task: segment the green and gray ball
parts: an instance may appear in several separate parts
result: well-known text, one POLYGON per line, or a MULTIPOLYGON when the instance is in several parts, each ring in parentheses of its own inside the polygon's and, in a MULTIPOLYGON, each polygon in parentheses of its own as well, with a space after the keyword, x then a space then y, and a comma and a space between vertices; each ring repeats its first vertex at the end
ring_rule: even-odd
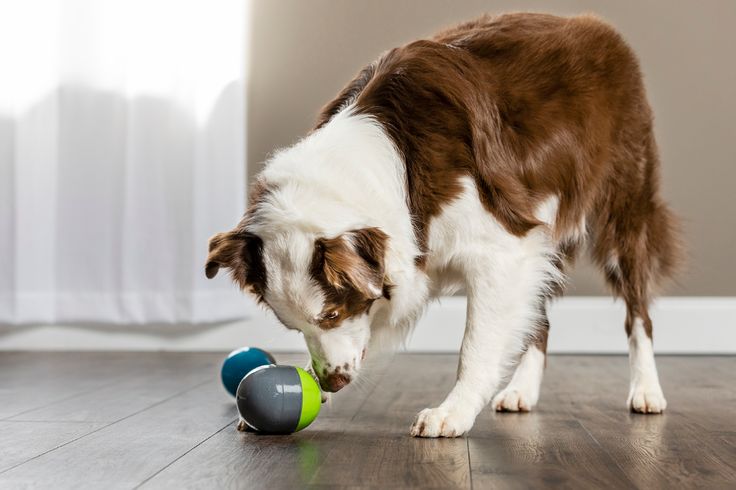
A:
POLYGON ((303 369, 291 366, 279 366, 272 365, 258 367, 246 375, 239 384, 236 396, 238 411, 248 426, 257 431, 276 434, 287 434, 301 430, 309 425, 318 415, 321 404, 321 392, 315 380, 303 369))

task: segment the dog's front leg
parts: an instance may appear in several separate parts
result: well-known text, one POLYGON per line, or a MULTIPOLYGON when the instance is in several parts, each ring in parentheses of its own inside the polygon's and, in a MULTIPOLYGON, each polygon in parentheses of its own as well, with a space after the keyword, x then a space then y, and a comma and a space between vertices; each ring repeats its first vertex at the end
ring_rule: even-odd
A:
POLYGON ((477 264, 475 276, 468 277, 467 291, 468 297, 466 325, 460 356, 456 385, 439 407, 423 410, 417 416, 411 430, 412 436, 427 437, 454 437, 462 435, 470 430, 478 414, 488 404, 498 387, 510 360, 518 356, 523 347, 523 339, 535 329, 535 307, 538 302, 539 284, 535 284, 535 274, 525 274, 523 266, 514 269, 513 262, 500 270, 497 263, 487 268, 477 264))

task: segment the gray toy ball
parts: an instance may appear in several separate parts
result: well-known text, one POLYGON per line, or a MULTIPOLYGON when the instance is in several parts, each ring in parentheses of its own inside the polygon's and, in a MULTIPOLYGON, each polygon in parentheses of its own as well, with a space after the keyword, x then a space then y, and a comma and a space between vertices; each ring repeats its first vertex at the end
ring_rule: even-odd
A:
POLYGON ((298 431, 308 426, 318 415, 321 404, 321 392, 315 380, 303 369, 291 366, 268 365, 254 369, 244 377, 237 388, 236 397, 238 411, 249 427, 257 431, 275 434, 286 434, 298 431))

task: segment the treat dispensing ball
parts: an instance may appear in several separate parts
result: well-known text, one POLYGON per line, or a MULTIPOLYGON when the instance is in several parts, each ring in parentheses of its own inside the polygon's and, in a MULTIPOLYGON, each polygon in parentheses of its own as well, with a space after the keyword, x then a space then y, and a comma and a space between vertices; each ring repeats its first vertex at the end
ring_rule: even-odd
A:
POLYGON ((275 434, 282 434, 296 432, 308 426, 318 415, 321 403, 320 389, 312 376, 302 369, 291 366, 272 366, 259 367, 251 372, 239 383, 236 397, 238 411, 249 427, 258 431, 275 434))
POLYGON ((254 369, 260 366, 272 364, 276 362, 272 355, 260 349, 244 347, 236 350, 230 353, 223 363, 221 370, 221 378, 224 386, 231 395, 235 396, 239 384, 245 375, 254 369))

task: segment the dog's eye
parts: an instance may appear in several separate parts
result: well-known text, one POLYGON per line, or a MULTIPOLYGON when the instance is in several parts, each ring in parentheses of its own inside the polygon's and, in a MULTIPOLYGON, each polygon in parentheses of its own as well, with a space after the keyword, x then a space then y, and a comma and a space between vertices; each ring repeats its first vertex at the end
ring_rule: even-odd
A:
POLYGON ((334 320, 338 318, 339 316, 339 312, 336 310, 334 310, 326 314, 324 318, 328 320, 334 320))

